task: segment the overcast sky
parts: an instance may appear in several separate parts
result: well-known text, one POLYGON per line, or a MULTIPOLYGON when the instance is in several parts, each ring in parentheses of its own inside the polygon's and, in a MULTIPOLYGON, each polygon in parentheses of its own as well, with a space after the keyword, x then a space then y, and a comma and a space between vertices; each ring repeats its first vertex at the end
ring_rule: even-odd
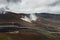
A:
MULTIPOLYGON (((44 12, 47 13, 45 12, 50 13, 56 13, 54 14, 58 13, 57 14, 59 13, 60 15, 60 0, 0 0, 0 8, 5 8, 6 7, 10 9, 8 10, 14 12, 19 13, 42 13, 44 12)), ((9 9, 5 9, 7 10, 9 9)))

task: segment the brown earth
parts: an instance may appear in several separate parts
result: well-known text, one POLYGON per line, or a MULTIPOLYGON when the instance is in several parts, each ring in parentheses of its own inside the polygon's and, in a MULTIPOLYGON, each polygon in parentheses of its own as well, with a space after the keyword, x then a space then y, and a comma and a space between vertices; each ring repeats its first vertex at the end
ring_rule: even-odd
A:
POLYGON ((30 31, 20 30, 19 33, 9 33, 11 32, 0 33, 0 35, 3 34, 1 35, 5 35, 9 37, 14 40, 56 40, 52 38, 50 38, 40 33, 32 32, 30 31))

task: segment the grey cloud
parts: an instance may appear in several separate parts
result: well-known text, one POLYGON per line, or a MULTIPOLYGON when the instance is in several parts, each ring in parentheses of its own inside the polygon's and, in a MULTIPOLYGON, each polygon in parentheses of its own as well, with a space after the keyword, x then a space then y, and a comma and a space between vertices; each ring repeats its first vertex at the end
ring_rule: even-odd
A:
POLYGON ((8 3, 15 3, 22 2, 22 0, 7 0, 8 3))
POLYGON ((0 0, 0 8, 3 7, 8 10, 11 11, 21 13, 19 12, 26 13, 30 13, 41 12, 39 13, 43 12, 56 13, 60 13, 60 0, 0 0))
POLYGON ((47 5, 49 6, 53 6, 60 5, 60 0, 55 2, 52 4, 47 5))

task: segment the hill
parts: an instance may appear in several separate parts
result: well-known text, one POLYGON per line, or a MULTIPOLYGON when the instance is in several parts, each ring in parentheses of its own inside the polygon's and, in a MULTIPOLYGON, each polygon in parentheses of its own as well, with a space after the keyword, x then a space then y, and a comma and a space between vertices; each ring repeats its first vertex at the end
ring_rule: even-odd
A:
MULTIPOLYGON (((59 18, 60 18, 60 14, 38 13, 39 14, 35 13, 35 15, 37 16, 37 20, 35 21, 28 22, 21 19, 19 18, 24 18, 25 16, 28 17, 30 19, 30 14, 19 13, 21 14, 13 13, 13 12, 7 12, 5 14, 0 14, 0 26, 2 25, 17 25, 18 27, 22 27, 22 28, 18 28, 18 29, 16 28, 14 29, 13 31, 8 31, 8 32, 0 32, 0 40, 3 40, 6 39, 6 40, 60 40, 60 19, 59 18), (17 29, 16 31, 15 29, 17 29)), ((8 26, 8 28, 6 28, 8 30, 8 28, 11 30, 11 29, 13 29, 13 28, 10 29, 9 26, 8 26)), ((0 28, 1 28, 1 27, 0 28)))

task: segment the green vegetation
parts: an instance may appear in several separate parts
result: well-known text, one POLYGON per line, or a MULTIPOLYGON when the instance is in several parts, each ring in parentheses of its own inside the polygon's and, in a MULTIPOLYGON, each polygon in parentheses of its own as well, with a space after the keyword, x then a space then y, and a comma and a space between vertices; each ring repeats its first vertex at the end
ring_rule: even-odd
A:
POLYGON ((44 35, 49 38, 55 39, 56 40, 60 40, 60 35, 52 33, 50 33, 44 30, 40 29, 36 29, 36 32, 40 33, 44 35))
POLYGON ((55 33, 51 33, 42 29, 29 29, 31 30, 28 29, 23 31, 30 32, 35 32, 40 35, 43 34, 41 35, 46 35, 44 36, 50 39, 59 40, 60 40, 60 35, 59 35, 55 33))
MULTIPOLYGON (((50 39, 56 40, 60 40, 60 35, 53 33, 51 33, 47 31, 40 29, 34 29, 32 30, 30 31, 34 32, 35 32, 39 34, 39 35, 43 34, 41 35, 46 35, 44 36, 50 39), (33 31, 33 30, 34 30, 35 31, 33 31)), ((5 34, 0 34, 0 40, 14 40, 12 38, 5 34)), ((31 32, 27 30, 26 30, 23 31, 29 32, 31 32)))
POLYGON ((1 34, 0 34, 0 40, 13 40, 9 37, 5 35, 1 34))

